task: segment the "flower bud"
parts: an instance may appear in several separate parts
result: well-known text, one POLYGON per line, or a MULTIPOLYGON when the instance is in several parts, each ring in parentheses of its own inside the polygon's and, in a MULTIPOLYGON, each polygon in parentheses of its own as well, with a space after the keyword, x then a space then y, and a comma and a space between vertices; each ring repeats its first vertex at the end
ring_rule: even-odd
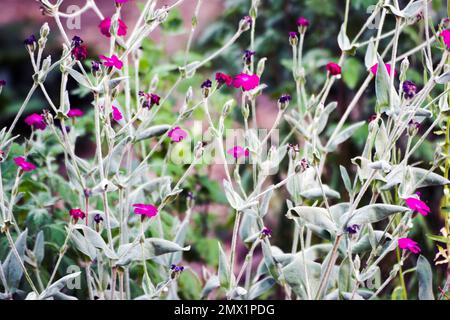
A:
POLYGON ((50 31, 50 29, 48 23, 46 23, 48 22, 44 23, 40 30, 40 37, 46 39, 50 31))
POLYGON ((249 16, 245 16, 245 17, 241 19, 239 25, 239 29, 241 32, 245 32, 245 31, 249 30, 253 22, 252 18, 249 16))
POLYGON ((284 94, 279 98, 278 103, 278 108, 281 110, 285 110, 289 105, 290 100, 291 102, 291 96, 287 94, 284 94))
POLYGON ((399 76, 400 81, 405 81, 406 78, 406 74, 408 70, 410 65, 409 60, 406 56, 402 61, 401 63, 400 72, 400 78, 399 76))
POLYGON ((289 41, 292 47, 293 45, 294 47, 298 45, 298 33, 296 32, 289 32, 289 41))

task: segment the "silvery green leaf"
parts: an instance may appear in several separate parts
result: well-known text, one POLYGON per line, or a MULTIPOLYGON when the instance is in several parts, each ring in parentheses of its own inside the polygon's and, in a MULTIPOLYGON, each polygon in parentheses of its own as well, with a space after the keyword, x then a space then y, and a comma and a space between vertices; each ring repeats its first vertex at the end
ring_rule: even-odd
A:
POLYGON ((303 191, 299 194, 304 198, 309 199, 323 199, 323 195, 324 193, 327 198, 331 198, 340 199, 340 194, 336 191, 332 189, 327 185, 322 185, 322 189, 320 186, 303 191))
MULTIPOLYGON (((177 232, 175 236, 174 242, 181 246, 184 246, 189 225, 189 220, 186 218, 179 226, 177 230, 177 232)), ((172 264, 177 264, 181 261, 182 257, 182 251, 178 251, 171 254, 169 259, 169 263, 172 264)))
MULTIPOLYGON (((109 89, 112 90, 114 89, 121 84, 121 82, 129 78, 130 77, 123 76, 125 77, 120 77, 109 80, 108 83, 109 89)), ((102 92, 102 90, 99 91, 102 92)))
POLYGON ((450 69, 448 70, 435 79, 435 82, 439 84, 445 84, 449 82, 450 82, 450 69))
MULTIPOLYGON (((396 205, 384 204, 371 204, 373 205, 368 205, 354 211, 352 217, 348 220, 347 225, 360 224, 374 223, 382 220, 393 214, 398 213, 402 213, 408 211, 409 209, 405 207, 396 205)), ((346 214, 345 218, 349 218, 346 216, 349 214, 346 214)))
POLYGON ((110 155, 107 157, 106 161, 109 165, 108 172, 109 176, 110 174, 114 175, 119 171, 123 156, 126 147, 128 143, 131 139, 128 137, 123 138, 118 144, 114 146, 112 151, 110 155))
POLYGON ((95 247, 79 232, 74 230, 71 234, 71 239, 76 248, 89 258, 92 261, 94 261, 97 255, 97 251, 95 247))
POLYGON ((347 256, 342 262, 339 267, 339 278, 338 283, 339 291, 341 294, 352 290, 354 286, 354 279, 352 279, 352 270, 349 259, 347 256))
MULTIPOLYGON (((245 213, 242 217, 241 222, 239 229, 239 237, 246 242, 250 241, 249 237, 253 238, 252 236, 256 234, 256 235, 260 235, 256 228, 257 224, 257 216, 256 216, 252 214, 245 213)), ((246 210, 246 212, 251 211, 253 210, 246 210)))
POLYGON ((301 125, 298 120, 295 119, 295 118, 288 114, 285 114, 284 117, 286 121, 304 137, 306 138, 304 139, 310 140, 311 138, 311 134, 306 127, 301 125))
POLYGON ((342 202, 340 203, 339 203, 330 207, 330 211, 333 218, 333 221, 339 222, 342 216, 347 212, 348 212, 350 205, 350 203, 346 202, 342 202))
POLYGON ((266 84, 260 84, 260 85, 253 89, 247 92, 253 97, 256 97, 262 94, 262 91, 268 87, 266 84))
POLYGON ((77 189, 79 192, 83 192, 83 190, 82 185, 74 167, 70 162, 71 161, 65 161, 65 164, 69 181, 73 188, 77 189))
POLYGON ((362 282, 366 281, 370 279, 374 279, 375 277, 381 273, 379 266, 370 266, 365 272, 359 275, 358 280, 362 282))
POLYGON ((267 277, 257 282, 254 285, 253 284, 249 290, 248 294, 247 299, 252 300, 253 300, 257 298, 272 288, 276 282, 272 277, 267 277))
POLYGON ((100 182, 100 183, 93 187, 91 191, 91 195, 96 195, 104 193, 113 192, 117 190, 118 188, 113 182, 108 180, 109 179, 105 179, 100 182))
POLYGON ((242 198, 233 190, 232 186, 229 181, 225 180, 224 179, 223 183, 225 191, 225 194, 228 201, 231 206, 232 207, 237 210, 242 207, 242 206, 244 202, 242 198))
POLYGON ((371 245, 372 249, 375 249, 378 243, 376 236, 373 228, 371 223, 367 224, 367 233, 370 245, 371 245))
POLYGON ((375 79, 375 88, 377 100, 377 105, 382 108, 389 106, 390 86, 389 78, 390 78, 386 68, 385 64, 378 54, 378 64, 377 71, 375 79))
POLYGON ((352 189, 352 186, 350 178, 346 169, 344 166, 340 165, 340 169, 341 177, 344 183, 344 185, 348 193, 351 193, 352 189))
POLYGON ((416 17, 420 14, 423 9, 424 5, 424 1, 422 0, 416 0, 418 1, 410 2, 402 11, 402 12, 405 18, 414 18, 416 17))
POLYGON ((341 50, 343 51, 347 51, 352 49, 352 47, 349 39, 347 35, 346 36, 345 26, 346 25, 342 24, 338 36, 338 44, 341 50))
POLYGON ((387 183, 380 188, 383 191, 388 190, 398 184, 403 183, 404 176, 408 170, 412 173, 413 179, 415 181, 414 186, 415 189, 425 187, 427 186, 444 185, 450 184, 450 180, 447 179, 440 175, 425 169, 414 167, 409 166, 406 168, 397 164, 392 170, 386 177, 387 183))
POLYGON ((44 300, 54 296, 54 295, 58 293, 66 286, 68 282, 80 276, 81 272, 76 272, 65 276, 54 283, 44 291, 40 294, 39 298, 40 300, 44 300))
POLYGON ((73 79, 83 86, 91 90, 95 89, 90 85, 88 80, 86 80, 85 76, 80 73, 77 71, 71 68, 66 68, 67 72, 71 75, 73 79))
POLYGON ((433 293, 433 289, 432 276, 433 278, 432 270, 430 264, 426 258, 420 255, 417 262, 417 272, 419 285, 419 289, 418 296, 420 300, 436 300, 433 293))
POLYGON ((377 158, 377 159, 381 160, 385 160, 389 161, 390 159, 390 152, 386 152, 387 147, 388 148, 389 144, 389 140, 386 128, 383 121, 381 121, 381 125, 379 127, 377 131, 375 141, 374 139, 377 158))
POLYGON ((375 170, 381 170, 387 173, 391 171, 392 167, 387 161, 376 161, 368 164, 368 167, 375 170))
POLYGON ((310 287, 312 293, 316 292, 320 281, 321 266, 319 263, 307 260, 305 262, 301 254, 297 254, 295 258, 291 263, 286 266, 282 268, 282 277, 286 282, 292 289, 295 294, 304 299, 309 298, 307 297, 306 284, 308 283, 310 287))
POLYGON ((422 50, 422 55, 424 56, 425 60, 425 64, 429 72, 432 73, 433 71, 433 64, 429 56, 428 57, 427 49, 426 51, 424 47, 422 50))
POLYGON ((261 201, 261 204, 259 208, 259 216, 262 218, 264 218, 268 211, 270 200, 273 194, 273 189, 270 189, 263 197, 261 201))
POLYGON ((292 261, 295 257, 295 255, 290 253, 284 253, 280 248, 275 246, 271 246, 270 248, 271 254, 273 258, 275 261, 283 266, 284 266, 292 262, 292 261))
POLYGON ((75 297, 71 296, 65 294, 61 292, 56 292, 53 296, 54 300, 79 300, 75 297))
MULTIPOLYGON (((368 234, 364 234, 357 242, 357 243, 352 246, 352 253, 355 254, 361 254, 368 251, 372 250, 372 245, 368 234)), ((374 230, 374 232, 376 243, 380 243, 380 241, 384 238, 388 240, 388 241, 393 237, 388 233, 384 233, 384 231, 374 230)))
POLYGON ((136 137, 135 142, 137 142, 155 137, 158 137, 166 133, 171 127, 170 125, 156 125, 141 131, 136 132, 136 137))
POLYGON ((228 261, 228 259, 220 243, 218 243, 219 253, 218 274, 218 275, 220 282, 220 286, 224 288, 228 288, 229 284, 230 276, 230 267, 228 261))
POLYGON ((370 38, 366 52, 365 57, 365 65, 366 69, 369 69, 376 64, 376 55, 377 53, 375 51, 375 43, 373 38, 370 38))
POLYGON ((333 222, 329 217, 329 214, 327 210, 323 208, 315 207, 302 206, 298 206, 293 208, 288 211, 287 216, 290 220, 297 217, 303 219, 304 221, 329 231, 336 232, 336 226, 333 222))
POLYGON ((320 134, 325 128, 328 122, 329 116, 337 107, 337 102, 335 101, 333 101, 326 106, 320 114, 317 124, 316 131, 317 129, 317 134, 320 134))
MULTIPOLYGON (((358 174, 358 177, 360 181, 364 181, 368 179, 372 174, 374 170, 370 168, 369 165, 371 163, 367 158, 363 157, 356 157, 352 159, 352 163, 353 163, 358 166, 357 170, 358 174)), ((385 182, 387 180, 379 173, 381 172, 376 171, 374 177, 375 180, 377 180, 385 182)))
POLYGON ((111 250, 100 235, 99 233, 87 226, 79 224, 78 224, 73 227, 78 230, 82 230, 85 237, 94 247, 103 251, 108 258, 113 259, 117 259, 117 256, 114 251, 111 250))
POLYGON ((201 293, 201 299, 203 299, 207 297, 212 291, 220 287, 220 284, 219 277, 215 275, 212 275, 207 281, 201 293))
POLYGON ((263 73, 265 68, 265 64, 267 60, 267 59, 268 58, 264 57, 262 58, 258 61, 257 68, 257 74, 260 78, 263 73))
POLYGON ((45 252, 44 243, 44 234, 42 230, 37 234, 33 251, 34 256, 38 265, 40 265, 44 257, 45 252))
POLYGON ((328 142, 328 148, 326 148, 330 151, 334 151, 337 147, 340 144, 344 142, 352 136, 355 132, 357 130, 365 124, 365 121, 360 121, 349 126, 336 135, 336 137, 332 140, 328 142))
POLYGON ((262 241, 261 244, 262 251, 263 255, 263 259, 267 273, 268 274, 272 276, 273 278, 278 279, 279 276, 277 268, 277 263, 280 263, 275 260, 275 259, 272 253, 273 249, 266 241, 262 241))
POLYGON ((116 263, 117 266, 123 266, 128 264, 134 261, 140 261, 143 259, 148 260, 153 258, 164 254, 171 253, 179 251, 189 251, 191 246, 182 247, 176 243, 164 239, 154 238, 147 238, 143 244, 143 249, 141 243, 133 243, 125 244, 120 246, 118 252, 119 259, 116 263))
POLYGON ((236 300, 241 300, 243 296, 244 296, 247 294, 247 290, 245 288, 238 286, 234 288, 230 290, 232 291, 227 292, 227 299, 236 300))
MULTIPOLYGON (((20 262, 17 258, 15 254, 11 250, 8 254, 2 265, 3 272, 7 282, 9 289, 17 289, 20 283, 21 279, 23 275, 23 270, 20 262)), ((24 258, 26 247, 26 243, 28 232, 26 228, 17 238, 15 241, 15 246, 19 256, 23 262, 24 258)))
POLYGON ((397 16, 398 17, 404 18, 405 16, 403 11, 399 9, 397 9, 394 5, 386 4, 383 7, 393 14, 397 16))

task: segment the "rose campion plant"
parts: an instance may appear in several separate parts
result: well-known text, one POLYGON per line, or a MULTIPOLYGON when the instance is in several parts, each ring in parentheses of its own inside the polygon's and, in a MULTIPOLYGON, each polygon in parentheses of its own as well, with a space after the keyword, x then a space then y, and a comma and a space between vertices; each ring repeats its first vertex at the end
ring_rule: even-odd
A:
MULTIPOLYGON (((424 255, 426 241, 413 232, 414 226, 433 218, 437 211, 419 191, 430 186, 449 189, 449 141, 436 150, 432 163, 411 160, 425 141, 439 145, 429 137, 434 130, 450 131, 448 116, 449 56, 448 31, 445 23, 436 24, 421 0, 403 7, 378 5, 353 39, 346 32, 352 17, 346 9, 340 31, 336 34, 337 58, 320 69, 323 80, 318 87, 310 84, 305 65, 305 39, 316 26, 306 15, 290 22, 291 29, 284 30, 286 50, 290 55, 291 90, 279 91, 272 102, 277 111, 270 128, 259 135, 261 117, 267 117, 261 102, 266 90, 270 61, 257 50, 259 0, 249 0, 249 15, 243 17, 235 27, 235 34, 214 51, 201 54, 192 62, 190 54, 200 2, 192 22, 183 59, 177 60, 178 68, 168 68, 176 80, 170 86, 162 68, 148 82, 142 62, 145 41, 183 1, 179 0, 165 6, 147 0, 137 21, 125 21, 121 10, 134 1, 110 1, 114 14, 106 18, 93 0, 87 2, 98 18, 98 37, 108 38, 109 48, 95 57, 93 45, 83 42, 83 30, 70 40, 63 26, 52 32, 46 22, 37 36, 31 35, 24 42, 34 71, 33 84, 11 124, 0 132, 0 219, 1 231, 10 248, 1 266, 6 276, 0 276, 1 297, 11 299, 16 291, 24 292, 22 299, 36 300, 59 299, 147 300, 189 297, 185 278, 198 283, 197 299, 257 299, 265 296, 290 300, 372 300, 395 294, 400 299, 410 299, 414 287, 420 299, 442 299, 449 287, 447 275, 439 293, 433 281, 432 263, 424 255), (192 252, 211 240, 208 233, 200 240, 189 235, 199 233, 194 227, 204 195, 198 175, 212 166, 205 159, 215 159, 224 174, 220 179, 207 176, 207 187, 216 179, 231 223, 228 238, 213 244, 217 252, 211 265, 194 260, 192 252), (338 106, 331 93, 346 76, 345 60, 355 53, 364 55, 366 80, 359 85, 335 126, 330 121, 338 106), (58 220, 63 238, 57 241, 41 230, 28 230, 17 211, 35 215, 52 210, 52 219, 58 220), (248 42, 239 71, 207 69, 216 58, 237 49, 237 40, 248 42), (333 155, 361 129, 365 130, 362 153, 351 155, 346 167, 333 162, 333 155), (30 183, 45 191, 43 206, 23 205, 21 188, 30 183), (419 45, 401 53, 399 44, 406 25, 421 31, 419 45), (59 56, 45 57, 46 41, 58 31, 64 40, 59 56), (95 143, 95 155, 88 159, 80 157, 77 141, 87 134, 95 143), (379 13, 397 18, 394 30, 387 30, 384 19, 375 35, 367 28, 379 13), (67 83, 77 85, 91 103, 85 108, 70 107, 74 96, 67 83), (411 58, 426 63, 418 66, 418 74, 425 75, 421 87, 407 77, 411 58), (57 98, 48 95, 47 75, 61 77, 61 93, 57 98), (32 96, 41 92, 47 104, 38 114, 27 110, 32 96), (373 114, 368 121, 352 121, 352 112, 363 105, 373 114), (19 120, 29 126, 31 134, 23 140, 12 133, 19 120), (70 281, 83 276, 83 289, 76 293, 67 288, 70 281), (274 240, 281 235, 293 240, 289 248, 277 247, 274 240), (228 130, 241 126, 242 140, 228 139, 228 130), (273 217, 278 217, 293 229, 277 230, 273 217), (69 260, 81 270, 70 274, 63 267, 69 260), (200 113, 203 125, 193 128, 192 121, 200 113), (330 170, 343 187, 335 191, 330 170), (187 162, 174 162, 178 155, 191 156, 187 162), (375 288, 364 285, 375 278, 380 282, 375 288), (435 24, 439 32, 433 37, 429 26, 435 24), (374 92, 374 102, 363 97, 374 92), (415 269, 405 270, 405 263, 413 264, 415 269), (405 274, 414 272, 419 276, 405 278, 405 274), (44 256, 56 246, 56 254, 44 256), (244 259, 239 256, 240 249, 245 250, 244 259)), ((432 236, 439 244, 436 264, 450 265, 449 224, 444 222, 441 236, 432 236)), ((63 14, 47 0, 39 0, 44 12, 51 12, 59 27, 63 14)), ((449 207, 449 191, 442 200, 449 207)), ((84 8, 72 15, 82 16, 84 8)))

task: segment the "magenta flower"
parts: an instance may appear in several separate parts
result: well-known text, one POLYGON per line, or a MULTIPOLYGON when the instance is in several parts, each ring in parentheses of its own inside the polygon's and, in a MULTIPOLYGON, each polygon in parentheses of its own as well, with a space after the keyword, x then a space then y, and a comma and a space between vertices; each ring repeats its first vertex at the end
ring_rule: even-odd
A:
POLYGON ((232 156, 236 159, 237 159, 243 156, 248 157, 249 155, 249 150, 240 146, 235 146, 227 151, 227 155, 228 154, 232 156))
POLYGON ((99 59, 104 61, 103 64, 108 67, 114 67, 120 70, 123 66, 123 62, 115 55, 112 55, 110 58, 103 55, 99 56, 99 59))
POLYGON ((160 105, 160 101, 161 97, 156 94, 150 93, 146 93, 142 91, 139 91, 139 96, 143 97, 143 102, 142 106, 149 109, 151 108, 155 105, 160 105))
MULTIPOLYGON (((371 71, 375 76, 377 73, 378 67, 378 63, 373 66, 372 66, 370 70, 371 70, 371 71)), ((391 67, 389 63, 387 63, 386 65, 385 63, 386 69, 387 71, 390 76, 391 71, 391 67)), ((397 70, 394 70, 394 76, 397 76, 397 70)))
MULTIPOLYGON (((98 27, 99 27, 102 34, 107 37, 111 37, 110 28, 111 30, 111 17, 108 17, 101 21, 101 22, 98 27)), ((127 25, 120 19, 118 19, 119 27, 117 33, 118 36, 125 36, 127 33, 127 25)))
POLYGON ((86 215, 82 210, 78 208, 73 208, 75 209, 70 209, 69 212, 70 216, 76 221, 78 221, 78 219, 84 219, 86 215))
POLYGON ((168 136, 170 137, 173 142, 179 142, 183 140, 187 137, 187 132, 177 126, 168 132, 168 136))
POLYGON ((157 207, 151 204, 145 204, 139 203, 137 204, 133 204, 135 214, 142 215, 150 218, 155 216, 158 214, 158 210, 157 207))
POLYGON ((112 116, 115 121, 118 122, 123 119, 123 115, 122 114, 118 108, 114 106, 112 106, 112 116))
POLYGON ((88 55, 87 48, 85 45, 81 45, 73 48, 71 52, 73 57, 77 60, 80 61, 82 61, 86 59, 88 55))
POLYGON ((405 201, 407 205, 412 211, 417 212, 424 216, 427 216, 431 211, 428 205, 419 199, 412 197, 410 197, 405 200, 405 201))
POLYGON ((32 127, 36 129, 44 130, 46 127, 46 125, 44 121, 44 117, 42 115, 35 113, 33 113, 25 118, 25 123, 32 127))
POLYGON ((231 86, 233 82, 233 78, 230 76, 226 74, 221 72, 217 72, 215 76, 215 78, 219 85, 227 84, 225 85, 230 86, 231 86))
POLYGON ((440 34, 441 38, 442 37, 444 42, 447 47, 447 49, 449 49, 450 51, 450 30, 443 30, 440 34))
POLYGON ((84 115, 84 112, 80 109, 73 108, 72 110, 71 108, 67 114, 68 117, 71 118, 80 117, 84 115))
POLYGON ((242 73, 235 76, 232 83, 235 88, 237 88, 242 87, 243 91, 247 91, 251 90, 255 88, 259 85, 260 81, 260 79, 256 74, 252 75, 242 73))
POLYGON ((338 63, 330 62, 326 65, 326 69, 332 76, 336 76, 341 74, 341 68, 338 63))
POLYGON ((308 27, 310 24, 309 20, 302 16, 303 17, 298 18, 297 21, 297 25, 300 27, 308 27))
POLYGON ((36 167, 35 165, 31 163, 26 161, 24 157, 15 157, 14 160, 15 164, 20 167, 21 167, 22 170, 27 172, 32 171, 36 169, 36 167))
POLYGON ((408 250, 415 254, 420 253, 421 251, 420 247, 418 246, 417 242, 414 241, 408 238, 399 238, 398 241, 399 248, 404 250, 408 250))

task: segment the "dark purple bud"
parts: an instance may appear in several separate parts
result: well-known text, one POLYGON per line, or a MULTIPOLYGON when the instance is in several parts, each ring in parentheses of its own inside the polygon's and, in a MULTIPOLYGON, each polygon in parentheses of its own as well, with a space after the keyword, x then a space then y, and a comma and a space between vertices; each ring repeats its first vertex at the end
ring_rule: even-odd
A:
POLYGON ((349 226, 346 228, 346 231, 350 234, 356 234, 360 228, 360 226, 356 224, 349 226))
POLYGON ((272 229, 268 228, 269 227, 264 227, 261 232, 261 236, 266 237, 271 237, 272 235, 272 229))
POLYGON ((296 38, 298 37, 298 33, 296 32, 289 32, 289 38, 293 38, 291 39, 296 38))
POLYGON ((37 40, 34 34, 31 35, 27 38, 24 40, 24 44, 28 46, 32 46, 36 45, 37 41, 37 40))
POLYGON ((279 99, 278 101, 280 102, 278 103, 285 104, 291 101, 291 96, 287 94, 283 94, 279 99))
POLYGON ((82 46, 80 45, 84 42, 83 41, 79 36, 74 36, 72 39, 72 44, 71 42, 72 47, 77 47, 82 46))
POLYGON ((104 220, 100 214, 96 214, 94 217, 94 219, 95 223, 99 224, 100 222, 104 220))
POLYGON ((6 81, 4 80, 0 80, 0 87, 6 86, 6 81))
POLYGON ((404 95, 407 99, 411 99, 416 95, 417 91, 417 86, 414 82, 407 80, 403 83, 403 89, 404 95))
POLYGON ((206 80, 201 84, 201 88, 203 89, 207 88, 211 88, 212 84, 211 80, 208 79, 206 80))
POLYGON ((193 192, 189 191, 187 194, 187 198, 191 200, 195 200, 196 198, 193 192))
POLYGON ((255 51, 247 50, 245 50, 244 53, 243 58, 244 62, 248 65, 251 64, 252 58, 255 54, 255 51))
POLYGON ((373 115, 371 115, 368 120, 369 123, 377 119, 377 115, 375 114, 373 115))
POLYGON ((408 125, 413 128, 416 129, 420 129, 421 124, 413 119, 409 121, 408 125))
POLYGON ((101 62, 96 61, 92 61, 91 64, 91 68, 93 72, 98 72, 100 69, 101 62))

